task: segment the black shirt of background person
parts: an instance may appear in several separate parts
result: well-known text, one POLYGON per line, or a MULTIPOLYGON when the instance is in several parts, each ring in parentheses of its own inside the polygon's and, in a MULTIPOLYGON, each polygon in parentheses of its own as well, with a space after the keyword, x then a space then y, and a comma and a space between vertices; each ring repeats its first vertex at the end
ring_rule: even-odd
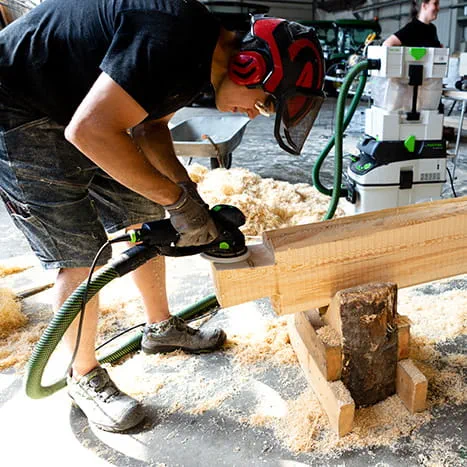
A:
POLYGON ((401 42, 402 46, 415 47, 441 47, 441 44, 438 38, 437 33, 436 26, 432 24, 426 24, 415 18, 411 22, 394 34, 401 42))

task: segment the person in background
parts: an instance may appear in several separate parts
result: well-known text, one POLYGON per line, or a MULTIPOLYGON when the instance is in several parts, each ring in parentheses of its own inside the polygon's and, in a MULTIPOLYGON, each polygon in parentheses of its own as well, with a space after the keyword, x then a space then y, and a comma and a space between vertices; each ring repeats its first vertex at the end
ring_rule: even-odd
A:
MULTIPOLYGON (((241 35, 223 28, 216 17, 197 0, 46 0, 0 32, 0 195, 15 224, 25 235, 44 267, 58 270, 54 291, 54 311, 58 310, 71 293, 86 277, 98 249, 107 241, 107 234, 165 217, 166 211, 179 235, 178 247, 213 243, 219 234, 207 207, 175 153, 168 122, 177 110, 191 103, 210 82, 215 90, 218 110, 244 113, 253 118, 260 114, 275 114, 275 136, 282 149, 299 155, 323 101, 324 63, 320 46, 313 29, 280 18, 252 17, 251 31, 241 35)), ((96 359, 95 350, 99 300, 95 296, 87 305, 78 347, 76 320, 64 334, 70 353, 77 349, 67 381, 69 394, 93 425, 105 430, 121 432, 139 424, 145 415, 141 403, 119 390, 96 359)), ((132 274, 145 306, 146 320, 142 338, 142 351, 149 353, 179 349, 195 352, 218 349, 227 338, 221 329, 197 330, 170 313, 166 291, 164 257, 157 257, 136 269, 132 274)), ((98 264, 103 265, 111 258, 107 250, 98 264)))
POLYGON ((383 42, 382 46, 397 46, 420 47, 433 47, 437 48, 442 47, 437 35, 436 27, 432 22, 436 20, 439 12, 439 0, 421 0, 420 7, 418 10, 417 0, 412 0, 412 21, 395 33, 390 36, 383 42))

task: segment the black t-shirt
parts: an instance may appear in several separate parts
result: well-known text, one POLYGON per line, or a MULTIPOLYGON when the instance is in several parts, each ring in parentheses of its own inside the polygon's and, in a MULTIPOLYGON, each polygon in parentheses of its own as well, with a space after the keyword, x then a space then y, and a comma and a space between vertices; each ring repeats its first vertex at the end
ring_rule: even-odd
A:
POLYGON ((150 118, 159 118, 175 111, 190 102, 210 82, 211 62, 220 29, 219 23, 205 7, 195 0, 45 0, 27 14, 16 20, 0 32, 0 83, 26 102, 35 110, 63 124, 67 124, 78 106, 102 71, 106 73, 137 101, 149 114, 150 118))
POLYGON ((435 24, 426 24, 415 18, 413 20, 397 32, 395 34, 401 42, 402 46, 417 47, 441 47, 441 44, 438 38, 435 24))

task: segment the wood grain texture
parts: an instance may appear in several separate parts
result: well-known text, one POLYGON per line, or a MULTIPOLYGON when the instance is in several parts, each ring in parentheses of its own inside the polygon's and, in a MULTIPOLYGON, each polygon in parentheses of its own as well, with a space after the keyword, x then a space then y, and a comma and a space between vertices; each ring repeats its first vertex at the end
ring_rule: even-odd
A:
POLYGON ((398 360, 406 359, 409 357, 410 347, 410 321, 408 317, 403 315, 397 315, 396 319, 396 323, 398 339, 398 360))
POLYGON ((341 344, 329 345, 322 341, 320 337, 317 334, 306 313, 302 312, 295 315, 295 325, 299 330, 302 339, 312 354, 317 366, 327 381, 335 381, 340 379, 342 368, 342 359, 341 344))
POLYGON ((426 378, 409 358, 398 362, 397 369, 396 391, 399 397, 407 408, 412 414, 422 411, 426 408, 427 391, 428 383, 426 378))

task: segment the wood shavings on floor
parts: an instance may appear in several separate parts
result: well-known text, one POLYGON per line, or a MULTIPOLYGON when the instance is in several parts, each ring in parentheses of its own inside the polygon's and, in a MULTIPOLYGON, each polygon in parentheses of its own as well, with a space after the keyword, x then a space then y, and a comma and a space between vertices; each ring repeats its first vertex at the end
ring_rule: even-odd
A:
MULTIPOLYGON (((9 335, 3 336, 0 340, 0 371, 14 366, 17 370, 22 371, 30 356, 34 346, 47 326, 47 321, 31 320, 23 314, 17 319, 15 319, 15 323, 23 323, 18 326, 16 324, 14 329, 10 329, 9 335)), ((34 311, 39 315, 43 312, 50 318, 49 309, 45 310, 38 309, 34 311)), ((4 328, 4 317, 0 316, 0 328, 4 328)), ((22 306, 15 300, 15 307, 22 306)))
MULTIPOLYGON (((433 412, 444 405, 457 406, 467 403, 467 385, 463 377, 467 356, 458 354, 443 354, 438 348, 438 344, 460 336, 465 330, 463 320, 445 327, 442 333, 436 318, 446 299, 443 294, 432 296, 423 309, 417 306, 420 288, 400 290, 402 307, 398 310, 409 316, 415 331, 411 346, 411 358, 429 380, 428 408, 425 412, 411 415, 396 394, 373 406, 356 410, 353 431, 341 439, 331 430, 326 416, 312 390, 305 385, 304 389, 298 390, 304 379, 286 333, 286 317, 265 319, 262 330, 257 327, 254 333, 248 332, 248 325, 242 333, 237 329, 229 338, 224 352, 206 357, 219 362, 215 372, 205 372, 205 361, 196 356, 187 356, 182 361, 179 354, 165 355, 164 360, 139 354, 120 367, 114 366, 112 370, 116 380, 123 383, 123 389, 145 401, 155 404, 169 416, 172 412, 193 415, 211 413, 215 416, 228 417, 253 429, 271 429, 279 442, 293 453, 306 453, 326 457, 336 457, 349 450, 373 448, 379 446, 394 446, 400 439, 417 438, 417 431, 433 418, 433 412), (277 376, 274 387, 261 381, 272 370, 277 376), (438 330, 440 341, 433 341, 431 323, 438 330), (238 408, 246 400, 250 400, 246 407, 238 408), (167 366, 172 357, 175 361, 171 367, 167 366), (128 365, 138 371, 129 370, 128 365), (293 397, 286 397, 287 391, 293 397)), ((455 454, 439 450, 434 445, 424 447, 424 459, 422 465, 435 466, 437 459, 446 459, 445 465, 457 465, 449 461, 455 454)), ((457 305, 461 310, 467 308, 467 297, 461 298, 457 305)), ((239 316, 239 320, 245 320, 245 316, 239 316)))
POLYGON ((5 338, 17 329, 23 326, 27 323, 27 317, 21 312, 21 303, 11 289, 1 288, 0 291, 0 338, 5 338))
POLYGON ((233 355, 234 362, 244 365, 251 365, 260 362, 273 362, 277 364, 297 364, 297 358, 291 345, 287 329, 287 319, 283 317, 274 320, 266 324, 263 332, 257 332, 245 335, 235 334, 229 336, 225 346, 227 353, 233 355))
MULTIPOLYGON (((315 222, 323 220, 328 208, 330 198, 320 193, 313 187, 304 183, 293 184, 286 182, 262 178, 258 175, 246 169, 240 168, 209 170, 197 163, 188 167, 190 176, 198 185, 198 190, 203 199, 211 206, 218 204, 229 204, 238 207, 247 217, 246 223, 241 229, 244 234, 250 236, 257 236, 268 230, 272 230, 297 225, 315 222)), ((344 215, 344 210, 339 206, 334 217, 340 217, 344 215)))
POLYGON ((36 261, 29 256, 21 256, 23 257, 18 257, 2 260, 0 264, 0 278, 6 277, 6 276, 18 273, 29 269, 35 265, 37 261, 36 261))

